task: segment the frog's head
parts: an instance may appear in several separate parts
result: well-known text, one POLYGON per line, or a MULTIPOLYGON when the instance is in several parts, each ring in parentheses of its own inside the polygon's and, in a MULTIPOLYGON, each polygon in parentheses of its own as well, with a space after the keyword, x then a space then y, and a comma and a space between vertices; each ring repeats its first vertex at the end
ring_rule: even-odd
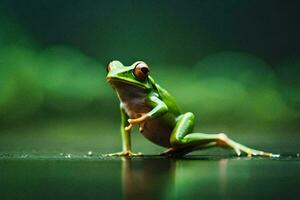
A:
POLYGON ((149 81, 149 69, 148 65, 144 62, 142 61, 138 61, 133 64, 130 66, 124 66, 121 62, 117 61, 113 61, 108 64, 107 69, 107 80, 113 87, 128 86, 132 86, 145 89, 149 89, 152 87, 150 82, 149 81))

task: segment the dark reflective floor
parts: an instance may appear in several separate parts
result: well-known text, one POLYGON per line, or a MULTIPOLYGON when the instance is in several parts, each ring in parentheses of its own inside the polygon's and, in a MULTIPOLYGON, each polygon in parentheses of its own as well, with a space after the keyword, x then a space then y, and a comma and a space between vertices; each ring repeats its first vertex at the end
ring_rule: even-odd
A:
POLYGON ((299 155, 285 155, 279 158, 261 158, 205 156, 189 156, 183 159, 173 159, 151 156, 140 158, 127 159, 121 158, 106 158, 98 156, 84 157, 74 155, 70 158, 61 155, 31 156, 1 154, 0 159, 0 187, 1 199, 127 199, 225 199, 299 199, 300 173, 300 160, 299 155))
MULTIPOLYGON (((221 199, 299 199, 300 175, 299 139, 298 130, 290 131, 276 127, 258 129, 238 128, 229 132, 231 137, 244 144, 260 149, 276 153, 286 154, 279 158, 262 158, 232 157, 234 152, 216 148, 200 151, 181 159, 168 159, 163 157, 151 156, 129 159, 101 157, 101 153, 109 153, 120 150, 119 126, 113 122, 90 118, 77 120, 54 121, 23 126, 1 130, 0 139, 0 200, 11 199, 107 199, 221 199)), ((132 134, 133 150, 142 152, 146 155, 161 153, 164 149, 150 143, 140 134, 132 134)), ((209 128, 212 132, 223 128, 213 126, 209 128)))

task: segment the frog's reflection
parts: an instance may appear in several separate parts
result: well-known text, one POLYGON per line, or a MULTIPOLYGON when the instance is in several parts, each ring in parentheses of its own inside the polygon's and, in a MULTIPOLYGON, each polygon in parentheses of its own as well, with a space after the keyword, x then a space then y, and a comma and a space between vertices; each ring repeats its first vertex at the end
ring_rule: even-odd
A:
POLYGON ((147 158, 143 159, 134 159, 134 161, 129 158, 123 158, 122 163, 122 175, 123 195, 124 199, 158 199, 163 198, 162 195, 164 195, 167 189, 172 189, 174 186, 175 164, 176 160, 170 159, 147 158))
POLYGON ((123 198, 126 199, 164 199, 170 197, 186 196, 186 192, 191 194, 199 192, 202 190, 193 191, 198 184, 197 188, 205 188, 206 183, 204 182, 209 175, 211 181, 217 183, 217 185, 212 186, 220 192, 221 196, 225 195, 227 182, 227 159, 214 160, 210 163, 210 158, 204 157, 199 158, 179 159, 180 160, 165 158, 155 158, 149 157, 145 158, 133 159, 127 158, 123 158, 122 163, 122 176, 123 198), (174 183, 176 178, 176 184, 174 183))

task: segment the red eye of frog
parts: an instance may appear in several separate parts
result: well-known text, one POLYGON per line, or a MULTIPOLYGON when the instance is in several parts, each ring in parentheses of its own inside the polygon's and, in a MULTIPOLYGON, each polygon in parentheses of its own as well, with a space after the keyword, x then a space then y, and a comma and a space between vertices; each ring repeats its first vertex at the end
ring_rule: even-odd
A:
POLYGON ((143 62, 138 62, 140 63, 137 63, 135 67, 133 72, 134 72, 135 77, 139 80, 145 80, 149 74, 150 70, 149 72, 149 68, 147 64, 143 62))

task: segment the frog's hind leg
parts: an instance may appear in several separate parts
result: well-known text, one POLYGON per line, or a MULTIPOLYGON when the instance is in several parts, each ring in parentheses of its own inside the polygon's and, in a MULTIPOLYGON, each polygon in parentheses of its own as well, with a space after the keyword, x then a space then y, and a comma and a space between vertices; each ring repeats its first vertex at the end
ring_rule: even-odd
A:
POLYGON ((234 150, 238 156, 243 152, 250 156, 254 155, 267 156, 272 156, 272 154, 250 148, 244 145, 238 143, 234 141, 227 137, 224 133, 216 134, 193 133, 194 120, 195 121, 193 113, 188 112, 178 117, 176 125, 171 135, 170 142, 172 147, 166 151, 163 155, 182 155, 186 154, 195 150, 208 148, 213 147, 218 147, 229 148, 234 150))

